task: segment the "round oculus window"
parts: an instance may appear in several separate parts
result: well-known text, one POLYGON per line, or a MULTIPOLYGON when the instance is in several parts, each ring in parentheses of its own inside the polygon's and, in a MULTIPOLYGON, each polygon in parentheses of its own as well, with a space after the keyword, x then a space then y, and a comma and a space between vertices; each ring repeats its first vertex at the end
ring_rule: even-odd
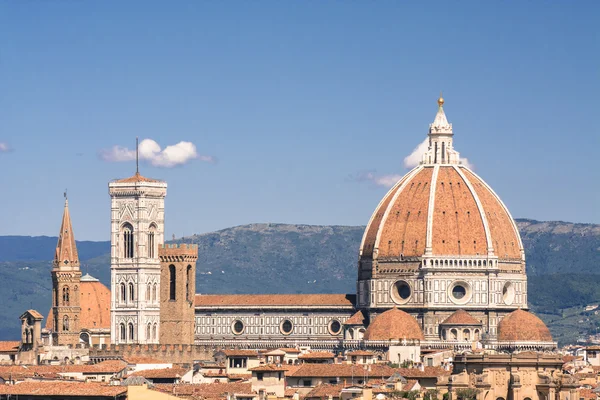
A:
POLYGON ((340 321, 333 319, 335 320, 331 320, 329 324, 329 331, 332 335, 336 335, 340 333, 342 329, 342 325, 341 325, 340 321))
POLYGON ((243 333, 245 327, 243 322, 240 320, 235 320, 232 325, 232 330, 234 334, 238 335, 243 333))
POLYGON ((293 330, 293 323, 288 319, 284 319, 280 325, 280 330, 282 334, 287 335, 291 334, 293 330))
POLYGON ((455 299, 460 300, 464 298, 466 294, 466 290, 465 287, 459 284, 457 285, 455 285, 452 290, 452 294, 455 299))
POLYGON ((506 282, 504 286, 502 291, 503 301, 506 305, 510 305, 514 302, 515 296, 515 292, 514 285, 510 282, 506 282))
POLYGON ((457 281, 448 287, 448 297, 453 303, 458 304, 465 304, 470 301, 472 296, 472 292, 470 286, 467 282, 461 281, 457 281))
POLYGON ((412 292, 411 287, 408 282, 401 280, 395 282, 392 286, 391 291, 391 295, 393 299, 396 303, 400 303, 405 304, 410 300, 412 292))

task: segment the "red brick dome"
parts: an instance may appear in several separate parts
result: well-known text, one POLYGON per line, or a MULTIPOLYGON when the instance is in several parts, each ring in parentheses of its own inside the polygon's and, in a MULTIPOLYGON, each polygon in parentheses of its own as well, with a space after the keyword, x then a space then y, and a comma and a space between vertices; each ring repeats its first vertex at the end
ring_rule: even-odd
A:
POLYGON ((424 340, 424 335, 416 319, 409 314, 396 308, 392 308, 377 316, 369 325, 364 335, 364 340, 400 340, 404 339, 411 340, 415 339, 424 340))
POLYGON ((433 256, 497 256, 499 261, 514 264, 514 270, 522 270, 524 258, 523 246, 515 223, 509 212, 500 199, 484 181, 463 164, 421 164, 403 177, 384 197, 373 214, 366 228, 361 245, 360 252, 361 259, 384 260, 401 260, 405 258, 420 257, 427 254, 433 256))
POLYGON ((524 310, 518 309, 505 316, 498 325, 498 341, 524 341, 547 342, 552 342, 552 337, 550 331, 541 319, 533 314, 524 310))

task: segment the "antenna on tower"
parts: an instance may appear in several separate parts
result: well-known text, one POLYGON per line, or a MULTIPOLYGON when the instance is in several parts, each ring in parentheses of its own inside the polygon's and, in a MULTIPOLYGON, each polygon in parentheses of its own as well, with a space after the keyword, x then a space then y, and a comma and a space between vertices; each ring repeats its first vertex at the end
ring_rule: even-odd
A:
POLYGON ((139 139, 136 135, 136 174, 139 174, 139 139))

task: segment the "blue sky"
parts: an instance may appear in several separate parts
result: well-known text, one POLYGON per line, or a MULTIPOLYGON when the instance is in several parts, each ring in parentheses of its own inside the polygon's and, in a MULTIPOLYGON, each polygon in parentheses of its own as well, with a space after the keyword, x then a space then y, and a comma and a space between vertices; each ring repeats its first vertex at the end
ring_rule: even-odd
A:
POLYGON ((405 174, 403 159, 423 140, 434 117, 438 93, 443 89, 446 114, 454 126, 455 146, 502 198, 515 217, 600 223, 600 182, 599 152, 600 36, 597 24, 599 1, 557 2, 515 1, 497 2, 293 1, 213 2, 92 1, 0 2, 0 150, 1 188, 0 235, 56 235, 59 229, 64 189, 68 188, 75 233, 79 239, 109 240, 109 180, 133 175, 136 162, 109 162, 100 157, 115 146, 134 148, 136 137, 153 140, 163 148, 183 141, 194 144, 197 157, 177 166, 157 166, 146 160, 140 165, 143 175, 167 180, 166 234, 181 236, 253 222, 364 225, 387 188, 361 177, 405 174))

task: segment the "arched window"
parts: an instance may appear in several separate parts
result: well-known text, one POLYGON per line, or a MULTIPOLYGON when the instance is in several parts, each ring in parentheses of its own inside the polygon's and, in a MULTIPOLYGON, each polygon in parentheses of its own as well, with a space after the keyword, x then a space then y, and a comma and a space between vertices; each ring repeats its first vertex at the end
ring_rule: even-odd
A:
POLYGON ((120 326, 120 338, 122 342, 125 342, 126 340, 126 328, 124 323, 121 323, 120 326))
POLYGON ((463 332, 463 338, 465 341, 469 341, 471 339, 470 334, 470 330, 468 329, 464 329, 463 332))
POLYGON ((191 265, 189 265, 187 266, 186 275, 186 299, 187 301, 191 301, 192 297, 191 289, 190 285, 191 281, 192 268, 191 265))
POLYGON ((152 301, 155 302, 158 300, 157 297, 157 285, 155 282, 152 289, 152 301))
POLYGON ((152 286, 149 282, 147 285, 146 294, 146 301, 148 301, 148 303, 151 299, 151 294, 152 286))
POLYGON ((450 334, 451 332, 451 340, 456 340, 454 341, 458 340, 458 336, 457 331, 456 329, 451 329, 450 334))
POLYGON ((132 341, 134 340, 134 327, 133 323, 129 323, 129 327, 128 325, 129 331, 129 340, 132 341))
POLYGON ((122 227, 123 235, 123 258, 134 258, 134 237, 133 233, 134 233, 132 225, 127 223, 122 227))
POLYGON ((152 224, 151 224, 149 229, 148 238, 148 257, 151 258, 155 258, 155 241, 156 229, 156 225, 152 224))
POLYGON ((64 305, 68 306, 70 302, 69 295, 69 288, 67 287, 63 287, 63 305, 64 305))
POLYGON ((129 293, 129 300, 133 302, 135 299, 135 294, 134 287, 133 283, 130 282, 128 285, 129 293))
POLYGON ((83 344, 89 345, 90 343, 90 338, 89 334, 85 332, 81 332, 80 335, 80 340, 79 338, 80 343, 85 343, 83 344))
POLYGON ((146 338, 148 341, 151 337, 151 327, 152 327, 151 323, 148 323, 147 327, 146 338))
POLYGON ((157 339, 157 325, 155 322, 153 326, 152 339, 155 340, 157 339))
POLYGON ((125 303, 126 301, 126 287, 125 283, 121 283, 120 286, 120 294, 121 294, 120 298, 122 303, 125 303))
POLYGON ((69 317, 65 315, 63 318, 63 331, 69 331, 69 317))
POLYGON ((169 285, 170 283, 169 292, 169 299, 172 300, 176 300, 176 269, 174 265, 170 265, 169 268, 169 285))
POLYGON ((479 340, 480 338, 480 332, 477 328, 474 332, 474 338, 475 340, 479 340))

